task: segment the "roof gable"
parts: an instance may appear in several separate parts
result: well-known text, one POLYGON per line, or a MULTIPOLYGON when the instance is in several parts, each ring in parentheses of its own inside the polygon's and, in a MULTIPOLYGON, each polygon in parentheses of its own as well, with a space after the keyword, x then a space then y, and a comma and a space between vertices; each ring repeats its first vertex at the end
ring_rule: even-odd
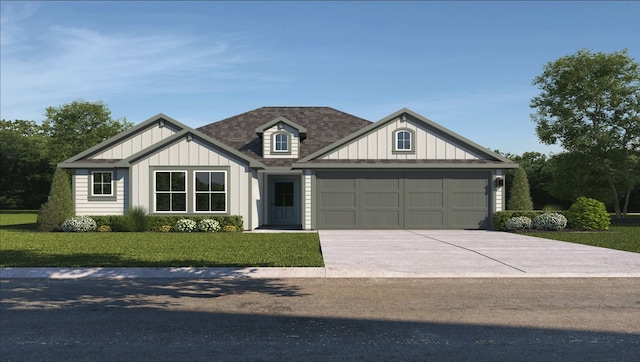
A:
POLYGON ((255 131, 258 135, 261 135, 267 130, 282 123, 287 125, 295 129, 298 133, 302 141, 306 138, 307 129, 306 128, 295 123, 280 115, 271 121, 264 124, 256 128, 255 131))
POLYGON ((108 163, 107 160, 120 160, 128 157, 133 153, 159 141, 159 139, 150 139, 147 146, 144 142, 137 142, 137 147, 129 147, 127 151, 113 152, 118 146, 131 141, 147 132, 152 128, 156 127, 166 130, 154 136, 157 138, 165 138, 190 127, 188 127, 172 118, 160 113, 131 128, 120 133, 60 163, 60 167, 68 167, 71 163, 76 163, 81 161, 101 163, 108 163), (109 155, 111 150, 111 158, 109 155))
MULTIPOLYGON (((439 161, 450 160, 454 161, 471 160, 494 161, 500 163, 512 163, 511 161, 467 139, 444 127, 408 109, 404 108, 396 112, 310 155, 300 160, 300 163, 309 162, 325 162, 329 160, 342 161, 346 160, 391 161, 409 161, 413 160, 432 161, 439 161), (433 150, 423 150, 420 154, 416 152, 414 157, 409 157, 405 154, 395 157, 390 157, 392 145, 394 141, 391 137, 391 132, 386 132, 386 138, 380 143, 366 146, 366 137, 379 133, 386 128, 411 129, 410 124, 417 125, 416 134, 423 132, 432 138, 433 150), (441 149, 449 152, 440 151, 440 156, 435 147, 436 142, 441 142, 441 149), (393 126, 392 122, 406 122, 405 126, 393 126), (382 152, 377 148, 383 148, 382 152)), ((420 144, 415 147, 421 146, 426 145, 420 144)))

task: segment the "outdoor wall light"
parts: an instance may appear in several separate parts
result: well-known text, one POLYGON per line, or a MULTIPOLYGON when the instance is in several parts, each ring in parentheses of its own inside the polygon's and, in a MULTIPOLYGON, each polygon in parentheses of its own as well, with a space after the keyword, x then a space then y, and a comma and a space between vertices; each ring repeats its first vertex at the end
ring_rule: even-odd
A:
POLYGON ((495 181, 495 186, 498 187, 503 187, 504 185, 504 179, 502 178, 496 178, 495 181))

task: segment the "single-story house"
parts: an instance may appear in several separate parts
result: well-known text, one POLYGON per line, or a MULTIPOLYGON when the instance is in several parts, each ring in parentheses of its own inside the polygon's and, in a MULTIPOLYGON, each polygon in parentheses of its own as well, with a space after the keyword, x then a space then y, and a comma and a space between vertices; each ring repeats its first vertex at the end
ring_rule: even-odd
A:
POLYGON ((488 228, 493 213, 504 209, 504 169, 518 167, 515 163, 455 133, 408 109, 402 109, 374 123, 328 107, 264 107, 193 129, 161 113, 136 126, 60 163, 59 167, 72 169, 75 213, 79 215, 122 215, 131 207, 143 207, 153 215, 241 215, 247 230, 269 226, 308 229, 373 229, 488 228))

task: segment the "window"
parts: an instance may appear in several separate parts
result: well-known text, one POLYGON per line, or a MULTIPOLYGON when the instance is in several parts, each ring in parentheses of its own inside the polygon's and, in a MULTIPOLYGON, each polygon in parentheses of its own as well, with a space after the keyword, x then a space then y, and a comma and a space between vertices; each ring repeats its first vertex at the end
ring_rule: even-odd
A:
POLYGON ((273 138, 273 150, 276 152, 289 152, 289 137, 287 134, 283 133, 276 133, 273 138))
POLYGON ((155 210, 158 212, 187 212, 186 171, 155 171, 155 210))
POLYGON ((413 151, 412 136, 412 132, 409 130, 400 130, 395 132, 395 144, 394 151, 413 151))
POLYGON ((97 171, 99 172, 92 172, 92 183, 91 196, 113 196, 112 176, 112 172, 97 171))
POLYGON ((226 212, 226 189, 226 171, 195 171, 195 212, 226 212))

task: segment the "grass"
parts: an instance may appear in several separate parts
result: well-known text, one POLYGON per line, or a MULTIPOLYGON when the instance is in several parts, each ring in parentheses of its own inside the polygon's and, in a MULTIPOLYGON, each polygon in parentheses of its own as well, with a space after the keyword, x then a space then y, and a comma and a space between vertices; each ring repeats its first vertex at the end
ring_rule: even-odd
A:
POLYGON ((324 265, 320 249, 318 233, 153 233, 149 232, 131 233, 61 233, 47 233, 35 231, 36 212, 0 212, 0 267, 199 267, 247 267, 258 266, 281 267, 315 267, 324 265))
POLYGON ((629 226, 610 226, 609 231, 585 232, 542 232, 524 233, 522 234, 538 237, 600 247, 640 253, 640 225, 631 225, 629 226))

